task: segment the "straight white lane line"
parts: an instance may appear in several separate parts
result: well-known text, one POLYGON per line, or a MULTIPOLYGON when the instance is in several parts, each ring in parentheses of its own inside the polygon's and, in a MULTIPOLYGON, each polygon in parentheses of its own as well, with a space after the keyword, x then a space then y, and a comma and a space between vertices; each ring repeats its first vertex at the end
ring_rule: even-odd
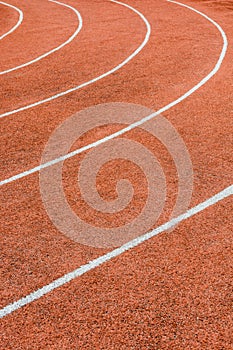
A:
POLYGON ((18 22, 7 32, 0 36, 0 40, 1 40, 7 36, 15 31, 21 24, 23 20, 23 12, 18 8, 10 4, 0 1, 0 4, 2 4, 11 8, 12 8, 17 11, 19 15, 18 22))
POLYGON ((81 266, 71 272, 66 274, 50 283, 37 290, 18 300, 6 306, 0 310, 0 319, 11 313, 34 301, 39 299, 54 290, 62 286, 80 276, 92 270, 110 260, 116 257, 150 239, 161 233, 170 229, 179 223, 185 220, 206 209, 227 197, 231 196, 233 193, 233 184, 219 193, 196 206, 184 213, 151 231, 133 240, 128 242, 120 247, 81 266))
POLYGON ((74 33, 70 36, 68 40, 67 40, 57 47, 28 62, 25 63, 9 69, 2 71, 0 71, 0 75, 6 74, 12 72, 30 65, 44 58, 61 49, 68 44, 72 42, 75 37, 77 36, 81 29, 83 23, 82 18, 78 10, 71 6, 55 0, 48 0, 48 1, 56 3, 60 5, 68 8, 75 12, 75 13, 78 18, 79 24, 74 33))
POLYGON ((209 80, 215 75, 220 68, 226 53, 228 44, 226 35, 221 27, 209 17, 199 11, 188 6, 171 0, 166 0, 185 7, 199 14, 205 18, 215 26, 221 34, 223 41, 222 49, 220 55, 216 64, 210 73, 205 77, 196 85, 179 98, 170 103, 159 110, 132 124, 125 128, 124 128, 117 132, 86 146, 76 150, 56 159, 28 170, 15 175, 9 178, 0 181, 0 186, 2 186, 30 175, 50 166, 70 158, 87 150, 91 148, 96 147, 101 144, 109 140, 117 137, 133 129, 154 118, 160 114, 168 110, 174 106, 178 104, 184 100, 200 88, 209 80))
POLYGON ((151 31, 151 28, 149 23, 145 17, 138 11, 132 7, 128 5, 118 1, 114 0, 110 0, 111 2, 116 3, 123 6, 128 8, 137 14, 142 19, 146 26, 147 31, 145 37, 143 41, 140 45, 134 52, 118 65, 112 69, 101 75, 80 85, 74 87, 62 92, 47 98, 28 105, 8 112, 6 112, 0 115, 0 119, 1 118, 20 112, 40 105, 46 103, 80 89, 98 81, 112 74, 121 68, 134 58, 144 47, 147 43, 149 39, 151 31))

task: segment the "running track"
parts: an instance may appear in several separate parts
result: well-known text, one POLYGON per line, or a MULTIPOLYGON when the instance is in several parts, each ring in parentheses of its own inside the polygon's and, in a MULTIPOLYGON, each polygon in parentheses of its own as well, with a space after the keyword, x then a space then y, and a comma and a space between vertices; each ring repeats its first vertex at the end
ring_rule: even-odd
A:
MULTIPOLYGON (((218 29, 204 17, 181 5, 160 0, 148 1, 127 1, 128 7, 120 3, 107 1, 71 1, 63 3, 33 0, 27 3, 14 0, 8 4, 0 2, 0 18, 1 72, 1 162, 2 242, 1 307, 3 308, 1 349, 231 349, 233 328, 232 307, 232 186, 232 72, 232 3, 224 1, 185 1, 186 4, 204 13, 220 25, 228 41, 228 46, 218 29), (12 303, 49 284, 101 256, 106 256, 108 250, 92 248, 73 242, 59 232, 50 221, 41 202, 38 173, 25 174, 25 170, 34 169, 39 165, 44 147, 51 133, 59 124, 78 111, 96 104, 117 101, 144 105, 157 111, 189 91, 213 70, 222 52, 224 57, 215 75, 190 96, 163 113, 181 135, 191 156, 194 173, 194 188, 190 209, 219 193, 225 193, 197 213, 183 219, 173 232, 164 232, 78 277, 34 301, 14 307, 12 303), (70 92, 60 96, 65 90, 70 92)), ((162 147, 136 128, 124 136, 142 141, 159 157, 168 178, 167 205, 155 228, 168 221, 174 203, 177 183, 175 170, 162 147)), ((81 215, 92 223, 96 213, 85 207, 73 193, 71 177, 78 169, 73 157, 68 161, 65 185, 70 201, 76 201, 81 215)), ((76 149, 118 131, 113 124, 105 128, 99 128, 75 145, 76 149)), ((143 199, 145 189, 140 184, 139 174, 135 171, 131 179, 143 199)), ((105 181, 101 188, 106 197, 114 195, 105 181)), ((104 179, 113 176, 113 170, 107 168, 104 179)), ((134 203, 135 213, 141 207, 137 199, 134 203)), ((133 213, 125 210, 126 217, 133 213)))

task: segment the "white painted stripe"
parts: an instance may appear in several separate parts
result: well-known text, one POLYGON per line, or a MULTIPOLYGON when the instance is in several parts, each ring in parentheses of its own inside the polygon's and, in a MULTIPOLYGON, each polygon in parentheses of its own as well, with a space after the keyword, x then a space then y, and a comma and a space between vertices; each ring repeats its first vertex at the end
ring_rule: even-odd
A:
POLYGON ((218 29, 221 34, 223 40, 223 44, 221 52, 217 62, 215 66, 209 74, 204 78, 196 85, 179 98, 168 104, 157 111, 130 125, 124 128, 113 134, 106 137, 86 146, 76 150, 56 159, 15 175, 9 178, 0 181, 0 186, 7 184, 37 172, 52 165, 53 165, 70 158, 85 151, 89 149, 97 146, 109 140, 117 137, 139 126, 171 108, 184 100, 200 88, 217 73, 218 69, 219 70, 226 53, 228 44, 226 35, 223 30, 218 24, 201 12, 194 9, 189 6, 170 0, 166 0, 182 6, 186 7, 199 14, 205 18, 213 24, 218 29))
POLYGON ((138 11, 132 7, 128 5, 118 1, 114 0, 110 0, 110 1, 126 7, 128 8, 140 16, 140 17, 144 22, 146 26, 147 30, 146 35, 143 41, 137 49, 121 63, 112 69, 101 75, 93 79, 83 83, 79 85, 62 92, 47 98, 39 101, 20 108, 1 114, 0 117, 1 118, 20 112, 40 105, 49 102, 53 100, 71 93, 98 81, 112 74, 121 68, 134 58, 144 47, 147 43, 149 39, 151 31, 150 25, 146 18, 138 11))
POLYGON ((0 1, 0 4, 2 4, 11 8, 12 8, 18 12, 19 14, 18 22, 7 32, 0 36, 0 40, 1 40, 7 36, 15 31, 21 24, 23 20, 23 12, 18 8, 10 4, 0 1))
POLYGON ((13 71, 23 68, 32 64, 44 58, 61 49, 68 44, 71 43, 81 30, 82 26, 83 23, 82 18, 78 10, 71 6, 55 0, 50 0, 48 1, 53 2, 68 8, 75 12, 76 16, 77 15, 79 22, 79 24, 74 33, 70 36, 68 40, 67 40, 63 43, 57 47, 51 50, 32 60, 23 64, 17 66, 0 72, 0 75, 6 74, 13 71))
POLYGON ((11 313, 34 301, 39 299, 54 290, 62 286, 80 276, 90 271, 112 259, 119 256, 125 252, 133 248, 163 232, 168 230, 175 226, 179 223, 185 220, 206 209, 227 197, 231 196, 233 193, 233 184, 212 197, 194 207, 190 209, 184 213, 160 226, 153 230, 135 239, 130 241, 118 248, 117 248, 110 252, 91 261, 86 264, 79 267, 73 271, 68 273, 48 284, 39 289, 16 301, 6 306, 0 310, 0 319, 11 313))

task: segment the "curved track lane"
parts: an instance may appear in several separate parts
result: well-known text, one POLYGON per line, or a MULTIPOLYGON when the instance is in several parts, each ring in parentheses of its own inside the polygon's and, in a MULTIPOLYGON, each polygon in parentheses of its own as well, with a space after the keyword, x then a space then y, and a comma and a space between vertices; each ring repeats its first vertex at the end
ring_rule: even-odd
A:
POLYGON ((3 75, 20 69, 28 66, 39 61, 40 60, 63 48, 65 46, 72 42, 78 34, 82 28, 82 18, 78 10, 73 7, 61 2, 53 0, 49 0, 49 1, 68 8, 72 10, 76 15, 78 19, 79 23, 78 27, 76 29, 72 35, 64 42, 58 46, 39 56, 34 59, 27 62, 23 64, 1 71, 0 70, 0 75, 3 75))
MULTIPOLYGON (((117 73, 72 94, 20 113, 16 118, 4 118, 0 121, 4 140, 3 178, 38 164, 42 150, 51 132, 63 121, 78 110, 103 102, 122 101, 138 103, 151 106, 157 111, 189 91, 221 64, 221 69, 189 97, 163 113, 177 129, 188 147, 194 168, 194 189, 191 209, 179 217, 180 224, 171 232, 160 233, 176 223, 166 222, 176 193, 175 173, 169 160, 161 147, 146 135, 140 135, 140 128, 136 128, 123 135, 145 143, 158 157, 168 178, 168 205, 162 218, 156 223, 155 230, 140 239, 112 252, 95 249, 73 242, 56 230, 48 218, 40 200, 40 192, 36 173, 1 187, 5 205, 1 212, 5 219, 3 241, 2 308, 3 316, 10 313, 1 320, 3 335, 1 342, 3 348, 28 348, 28 343, 34 349, 119 349, 147 349, 230 349, 233 325, 231 319, 232 266, 231 262, 232 232, 229 214, 232 208, 232 161, 230 132, 232 126, 231 111, 232 73, 232 22, 229 13, 214 2, 213 6, 196 0, 190 1, 187 5, 207 14, 223 27, 229 41, 228 51, 223 62, 219 62, 220 54, 225 54, 223 37, 209 21, 185 7, 160 1, 136 1, 133 5, 149 20, 153 29, 150 40, 139 56, 117 73), (20 301, 7 307, 14 300, 20 301)), ((114 12, 107 6, 105 18, 101 17, 103 8, 100 0, 97 7, 92 7, 101 19, 93 32, 93 42, 100 37, 101 32, 96 33, 101 22, 102 36, 113 23, 114 12)), ((120 130, 110 124, 109 128, 96 130, 74 146, 79 149, 120 130)), ((66 161, 68 173, 64 172, 64 184, 71 194, 74 190, 69 181, 76 177, 77 164, 82 158, 81 154, 66 161)), ((125 39, 125 44, 130 45, 128 38, 136 38, 135 45, 144 33, 144 28, 132 18, 126 18, 129 34, 125 39)), ((111 64, 117 45, 108 40, 110 44, 106 63, 111 64)), ((86 24, 82 32, 91 25, 91 14, 80 9, 86 24)), ((78 51, 74 41, 69 47, 64 48, 65 53, 78 51)), ((97 62, 95 54, 94 60, 101 70, 105 62, 97 62)), ((102 189, 108 193, 112 190, 106 183, 102 189)), ((89 40, 89 54, 93 55, 93 46, 89 40)), ((88 42, 81 32, 81 44, 88 42)), ((89 70, 97 71, 96 66, 88 66, 89 70)), ((106 171, 107 178, 111 177, 111 171, 106 171)), ((81 7, 85 8, 85 2, 80 1, 81 7)), ((67 66, 62 75, 67 76, 67 66)), ((132 181, 138 176, 132 173, 132 181)))
POLYGON ((14 32, 21 24, 23 20, 23 12, 18 8, 17 7, 7 3, 0 1, 0 4, 4 5, 13 9, 18 12, 19 16, 17 23, 9 30, 5 33, 0 36, 0 40, 1 40, 14 32))
MULTIPOLYGON (((56 164, 72 157, 89 149, 97 146, 107 141, 123 134, 147 122, 180 103, 199 89, 205 84, 217 73, 220 68, 226 53, 228 44, 227 38, 225 33, 219 24, 214 21, 209 17, 201 12, 187 5, 171 0, 166 1, 185 7, 190 10, 195 12, 203 17, 215 26, 222 36, 222 48, 218 59, 213 69, 197 84, 182 95, 182 96, 171 102, 154 113, 142 119, 111 135, 109 135, 105 138, 70 153, 47 163, 13 176, 0 182, 0 186, 11 182, 32 174, 52 165, 56 164)), ((150 25, 144 16, 139 12, 128 6, 126 6, 137 12, 144 21, 147 27, 147 33, 143 42, 138 49, 119 65, 108 72, 98 77, 78 86, 44 100, 38 102, 4 114, 0 115, 1 118, 36 106, 45 103, 91 84, 115 72, 127 63, 142 50, 149 39, 150 33, 150 25)), ((110 0, 113 2, 120 3, 114 0, 110 0)))
POLYGON ((144 39, 140 45, 125 59, 119 64, 113 68, 106 72, 92 79, 74 87, 70 88, 67 90, 54 95, 42 100, 33 103, 17 109, 7 112, 0 114, 0 118, 12 115, 29 109, 49 102, 58 98, 66 95, 78 90, 94 83, 114 73, 130 62, 144 47, 147 43, 149 39, 151 30, 150 25, 147 20, 143 15, 143 14, 138 11, 134 8, 122 2, 114 0, 108 0, 125 7, 136 13, 143 21, 146 27, 146 34, 144 39))

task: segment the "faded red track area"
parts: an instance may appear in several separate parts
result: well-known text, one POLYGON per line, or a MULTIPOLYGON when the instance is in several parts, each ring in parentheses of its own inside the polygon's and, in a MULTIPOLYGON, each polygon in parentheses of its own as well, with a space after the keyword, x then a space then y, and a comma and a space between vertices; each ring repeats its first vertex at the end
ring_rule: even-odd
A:
MULTIPOLYGON (((165 232, 141 244, 32 302, 10 313, 1 319, 0 349, 192 349, 229 350, 233 348, 233 280, 232 195, 224 199, 179 224, 172 232, 165 232)), ((151 25, 151 35, 145 47, 129 62, 120 69, 100 80, 70 93, 32 108, 13 113, 0 119, 1 133, 1 181, 39 165, 44 148, 53 130, 76 112, 95 105, 108 102, 135 103, 156 110, 173 101, 190 89, 212 70, 218 59, 222 46, 221 35, 211 23, 189 9, 161 0, 127 0, 127 4, 140 11, 151 25)), ((77 9, 82 16, 83 28, 71 42, 56 52, 26 67, 0 76, 0 113, 3 114, 42 100, 90 80, 117 66, 140 45, 146 34, 145 24, 136 13, 119 4, 108 1, 68 0, 64 2, 77 9)), ((50 220, 41 201, 38 172, 1 186, 1 288, 1 309, 109 251, 80 244, 71 240, 59 231, 50 220)), ((191 158, 194 175, 194 184, 191 208, 220 192, 232 184, 232 109, 233 5, 231 1, 184 0, 186 4, 209 16, 223 28, 228 40, 228 49, 220 69, 208 82, 182 102, 163 113, 183 138, 191 158)), ((46 0, 34 0, 26 2, 11 0, 10 4, 20 8, 25 15, 21 25, 1 42, 0 72, 32 60, 64 42, 77 29, 78 19, 71 9, 46 0)), ((126 172, 135 189, 136 198, 118 219, 105 215, 98 218, 95 211, 85 206, 73 180, 83 156, 82 154, 68 160, 64 172, 64 185, 70 205, 83 219, 93 224, 110 226, 138 214, 146 195, 146 185, 139 170, 125 162, 118 172, 117 161, 102 171, 97 181, 102 197, 108 201, 116 198, 114 183, 126 172)), ((137 127, 123 136, 143 143, 159 158, 167 178, 167 200, 163 213, 153 228, 169 220, 176 196, 177 176, 174 165, 162 146, 137 127)), ((120 129, 115 124, 85 134, 72 148, 78 148, 111 134, 120 129)), ((0 35, 17 23, 17 13, 0 3, 0 35)))

